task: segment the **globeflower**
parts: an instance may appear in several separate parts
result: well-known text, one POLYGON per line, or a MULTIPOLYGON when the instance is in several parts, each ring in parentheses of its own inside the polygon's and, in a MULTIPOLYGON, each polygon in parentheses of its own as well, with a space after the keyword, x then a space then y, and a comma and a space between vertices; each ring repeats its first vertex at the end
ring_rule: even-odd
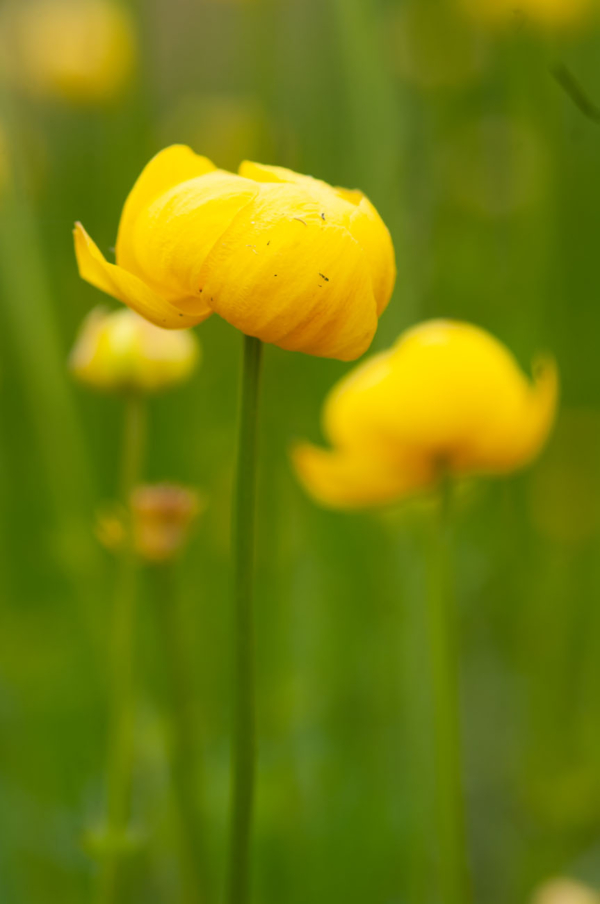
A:
POLYGON ((84 320, 70 357, 70 369, 79 381, 96 389, 109 392, 150 394, 185 381, 195 369, 200 357, 200 348, 197 338, 189 331, 174 333, 161 330, 128 309, 109 312, 102 308, 96 308, 84 320))
POLYGON ((303 442, 293 449, 293 462, 302 483, 315 499, 326 506, 352 509, 393 502, 436 486, 444 476, 457 477, 479 474, 507 474, 527 464, 541 451, 553 423, 557 400, 557 370, 553 361, 545 358, 534 365, 534 382, 527 379, 508 350, 487 332, 469 324, 442 320, 424 323, 403 334, 391 349, 370 359, 335 386, 324 405, 323 430, 333 448, 325 450, 303 442))
POLYGON ((21 0, 20 4, 6 10, 1 25, 1 37, 3 56, 7 61, 9 77, 34 95, 56 97, 74 103, 96 103, 114 99, 126 85, 133 71, 136 55, 136 42, 132 18, 123 6, 109 0, 21 0))
POLYGON ((321 181, 279 167, 243 162, 237 175, 217 169, 207 158, 196 155, 188 147, 177 145, 161 151, 144 169, 124 205, 116 245, 116 264, 108 262, 80 224, 75 228, 75 247, 81 277, 126 304, 160 327, 175 329, 198 324, 215 312, 246 335, 287 349, 343 360, 356 359, 368 349, 377 328, 378 318, 390 300, 396 273, 393 246, 387 229, 370 201, 359 191, 334 188, 321 181))

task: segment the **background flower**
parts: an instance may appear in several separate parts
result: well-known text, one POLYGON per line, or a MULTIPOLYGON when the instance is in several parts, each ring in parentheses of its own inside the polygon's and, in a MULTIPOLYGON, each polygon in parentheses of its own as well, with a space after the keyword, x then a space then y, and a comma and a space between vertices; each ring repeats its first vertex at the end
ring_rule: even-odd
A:
POLYGON ((184 381, 190 376, 199 361, 200 347, 197 338, 190 332, 168 332, 160 329, 129 310, 109 311, 97 307, 88 316, 82 326, 71 354, 70 363, 71 370, 79 381, 100 390, 123 393, 152 393, 184 381))
POLYGON ((325 504, 342 507, 357 507, 392 501, 434 486, 443 476, 508 473, 528 463, 538 453, 545 442, 554 419, 557 390, 557 373, 552 361, 538 362, 533 386, 525 377, 506 348, 484 331, 468 324, 433 320, 404 333, 392 349, 367 361, 333 388, 324 406, 323 429, 333 448, 332 452, 301 443, 293 452, 293 459, 301 480, 316 499, 325 504))
POLYGON ((136 60, 136 38, 133 20, 126 8, 115 0, 25 0, 5 8, 0 24, 0 41, 9 77, 33 95, 52 97, 80 104, 108 101, 121 93, 130 80, 136 60))

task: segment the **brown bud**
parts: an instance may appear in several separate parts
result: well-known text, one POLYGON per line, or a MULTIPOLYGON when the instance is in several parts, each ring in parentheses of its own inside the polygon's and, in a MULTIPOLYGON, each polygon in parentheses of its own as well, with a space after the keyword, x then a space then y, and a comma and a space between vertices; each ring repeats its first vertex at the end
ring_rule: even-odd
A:
POLYGON ((169 561, 176 557, 187 541, 192 524, 204 508, 204 501, 192 490, 173 484, 142 485, 133 492, 131 499, 131 505, 133 540, 136 552, 145 561, 157 563, 169 561))

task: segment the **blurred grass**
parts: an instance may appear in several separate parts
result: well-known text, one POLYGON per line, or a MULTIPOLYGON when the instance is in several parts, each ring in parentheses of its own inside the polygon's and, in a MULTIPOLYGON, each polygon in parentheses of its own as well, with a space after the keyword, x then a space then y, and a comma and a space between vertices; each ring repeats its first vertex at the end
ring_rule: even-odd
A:
MULTIPOLYGON (((121 406, 71 386, 64 362, 78 323, 100 295, 77 278, 69 235, 75 218, 89 226, 104 251, 113 245, 122 201, 147 158, 166 141, 194 140, 197 151, 221 147, 229 163, 250 154, 369 192, 393 230, 400 265, 396 295, 380 326, 375 347, 384 348, 405 325, 428 316, 466 317, 490 329, 511 346, 525 365, 540 347, 556 351, 562 374, 565 412, 584 407, 594 419, 600 416, 598 233, 600 128, 579 111, 550 74, 551 65, 562 61, 600 103, 600 31, 591 24, 579 36, 551 43, 521 26, 493 36, 450 15, 479 62, 462 82, 419 77, 419 42, 412 36, 413 62, 405 63, 394 22, 422 0, 265 0, 156 2, 136 5, 144 47, 138 81, 116 106, 82 110, 18 97, 1 121, 14 147, 15 177, 0 199, 0 489, 1 509, 0 752, 0 898, 4 904, 89 901, 91 870, 80 840, 100 811, 106 724, 102 661, 89 660, 89 639, 102 651, 113 563, 92 545, 93 507, 115 494, 121 406), (248 110, 257 112, 261 123, 247 140, 248 110), (223 98, 224 113, 208 114, 223 98)), ((287 444, 296 437, 318 438, 320 402, 345 365, 266 349, 258 588, 260 775, 256 840, 256 899, 264 904, 409 903, 406 881, 415 799, 408 760, 407 664, 418 655, 418 622, 424 578, 419 550, 424 515, 418 511, 348 516, 316 510, 297 488, 286 461, 287 444)), ((600 728, 599 519, 586 513, 599 511, 597 444, 566 415, 553 446, 532 472, 467 493, 457 516, 455 566, 460 612, 468 797, 477 900, 526 902, 535 883, 564 870, 600 886, 600 728), (578 476, 578 494, 553 492, 578 476)), ((228 526, 240 336, 214 317, 199 329, 205 350, 204 367, 188 387, 152 403, 147 479, 175 479, 201 487, 211 501, 178 578, 193 648, 213 888, 222 880, 228 777, 230 650, 228 526)), ((164 683, 149 577, 142 607, 136 817, 149 842, 132 862, 125 901, 179 901, 176 831, 168 799, 164 683)))

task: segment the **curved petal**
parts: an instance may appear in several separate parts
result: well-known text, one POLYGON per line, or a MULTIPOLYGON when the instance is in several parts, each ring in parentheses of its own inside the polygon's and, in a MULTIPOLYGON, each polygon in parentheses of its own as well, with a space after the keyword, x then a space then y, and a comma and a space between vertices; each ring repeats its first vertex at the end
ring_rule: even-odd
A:
POLYGON ((554 360, 550 358, 543 358, 534 363, 534 384, 532 385, 521 375, 522 384, 519 397, 509 410, 503 410, 501 403, 499 407, 492 406, 488 427, 474 437, 457 464, 457 470, 477 470, 489 473, 499 473, 508 472, 524 466, 537 456, 546 442, 555 421, 559 389, 558 369, 554 360))
POLYGON ((210 316, 210 310, 206 311, 203 316, 190 317, 175 308, 156 293, 135 275, 116 265, 107 262, 96 245, 86 232, 82 225, 77 223, 74 231, 75 247, 80 276, 97 288, 127 305, 138 313, 158 326, 165 328, 178 329, 193 326, 210 316))
POLYGON ((289 184, 269 184, 263 186, 256 200, 241 211, 210 253, 200 273, 200 284, 213 310, 238 329, 288 350, 296 350, 319 356, 352 360, 368 349, 377 328, 376 307, 366 258, 362 249, 345 228, 323 220, 321 204, 309 197, 301 187, 289 184))
POLYGON ((161 194, 151 203, 140 211, 130 230, 128 242, 137 267, 146 282, 180 309, 192 314, 205 304, 206 293, 202 294, 199 273, 206 258, 215 244, 220 240, 236 215, 258 195, 259 187, 253 182, 222 171, 214 172, 180 183, 161 194))
POLYGON ((392 462, 370 456, 353 455, 319 448, 311 444, 303 443, 295 446, 291 451, 292 463, 301 482, 310 495, 323 506, 341 509, 356 509, 398 501, 415 493, 430 483, 434 477, 430 471, 417 466, 416 462, 392 462))
POLYGON ((364 250, 369 262, 373 286, 373 292, 376 300, 378 317, 382 314, 389 302, 394 288, 397 273, 394 249, 390 233, 375 208, 366 196, 362 196, 360 203, 351 217, 349 227, 351 233, 364 250))
POLYGON ((265 183, 291 183, 302 187, 316 200, 320 201, 325 219, 332 217, 337 223, 345 225, 364 250, 370 267, 374 294, 379 316, 385 309, 391 297, 396 277, 395 255, 390 233, 369 199, 360 191, 331 186, 324 182, 277 166, 269 166, 244 160, 239 169, 240 175, 265 183))
POLYGON ((117 264, 141 277, 131 242, 133 228, 139 214, 158 197, 178 184, 198 177, 215 170, 215 166, 208 158, 197 155, 188 147, 183 145, 173 145, 161 151, 153 157, 145 167, 135 183, 124 205, 118 232, 116 247, 117 264))
POLYGON ((397 416, 394 400, 388 397, 388 388, 391 384, 394 351, 391 349, 372 356, 340 380, 329 393, 325 401, 322 420, 323 432, 332 445, 349 450, 365 450, 378 446, 393 429, 393 424, 397 416))
POLYGON ((304 184, 315 181, 312 177, 300 174, 284 167, 263 164, 251 161, 245 160, 241 162, 238 171, 239 175, 245 178, 253 180, 259 183, 281 183, 304 184))

